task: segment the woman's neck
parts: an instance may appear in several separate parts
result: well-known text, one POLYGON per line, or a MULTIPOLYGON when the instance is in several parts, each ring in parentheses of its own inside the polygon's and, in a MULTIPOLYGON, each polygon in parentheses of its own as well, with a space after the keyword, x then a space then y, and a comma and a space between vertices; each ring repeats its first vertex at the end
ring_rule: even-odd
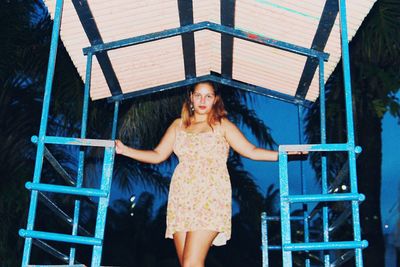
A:
POLYGON ((207 114, 202 115, 204 114, 198 115, 200 114, 194 114, 193 121, 194 124, 199 123, 206 122, 207 120, 207 114))

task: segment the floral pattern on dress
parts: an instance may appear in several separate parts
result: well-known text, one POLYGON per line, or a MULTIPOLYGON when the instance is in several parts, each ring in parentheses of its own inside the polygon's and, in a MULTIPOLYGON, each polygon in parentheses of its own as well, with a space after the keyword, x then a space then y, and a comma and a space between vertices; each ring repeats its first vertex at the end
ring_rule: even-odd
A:
POLYGON ((167 210, 167 221, 166 238, 173 238, 173 234, 178 231, 210 230, 219 232, 212 244, 217 246, 224 245, 231 235, 231 187, 229 175, 226 162, 229 154, 229 146, 218 126, 213 131, 201 133, 188 133, 181 129, 177 130, 174 151, 180 161, 173 174, 170 186, 167 210))

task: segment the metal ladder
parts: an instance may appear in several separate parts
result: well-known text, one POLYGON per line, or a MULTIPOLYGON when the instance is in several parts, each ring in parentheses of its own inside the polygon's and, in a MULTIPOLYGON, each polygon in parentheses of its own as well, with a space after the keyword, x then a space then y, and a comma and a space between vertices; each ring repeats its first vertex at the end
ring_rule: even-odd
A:
POLYGON ((31 253, 32 243, 72 266, 79 266, 75 259, 76 249, 71 246, 69 256, 58 251, 42 240, 48 240, 93 246, 91 266, 95 267, 100 266, 107 210, 110 197, 115 151, 115 141, 116 129, 119 106, 119 101, 115 102, 114 115, 111 140, 87 139, 86 135, 92 62, 93 53, 87 53, 87 60, 81 130, 80 138, 50 136, 46 135, 52 86, 54 74, 63 5, 63 0, 57 0, 54 18, 46 80, 40 126, 39 135, 32 137, 32 142, 37 145, 37 149, 33 181, 26 183, 25 187, 31 191, 31 195, 27 226, 25 230, 20 228, 19 235, 25 238, 22 266, 29 266, 31 253), (99 147, 104 148, 104 157, 100 188, 82 188, 84 168, 84 149, 79 150, 77 178, 72 179, 46 147, 45 144, 50 144, 86 147, 99 147), (79 225, 80 199, 75 200, 74 214, 72 218, 62 211, 51 199, 47 198, 43 192, 48 192, 98 198, 98 203, 94 236, 86 236, 90 234, 79 225), (72 226, 71 234, 64 234, 40 231, 34 230, 37 207, 38 197, 58 216, 72 226), (50 163, 70 186, 40 183, 44 156, 48 159, 50 163), (78 229, 86 235, 78 235, 78 229))
MULTIPOLYGON (((365 199, 364 195, 358 193, 357 185, 356 162, 356 155, 361 153, 361 147, 355 146, 354 127, 352 105, 350 66, 348 43, 346 13, 346 5, 345 0, 339 0, 340 31, 341 37, 342 57, 346 113, 347 139, 346 143, 326 144, 326 124, 324 72, 324 60, 319 58, 320 113, 321 133, 321 144, 295 145, 284 145, 279 147, 279 163, 281 226, 283 267, 292 267, 292 253, 302 251, 324 251, 323 262, 323 267, 336 266, 336 262, 331 262, 330 255, 326 251, 339 249, 350 250, 342 256, 349 258, 354 255, 356 267, 363 267, 362 250, 368 246, 367 240, 361 240, 361 236, 359 212, 359 203, 365 199), (321 172, 322 194, 313 194, 289 195, 288 158, 288 152, 292 151, 321 152, 321 172), (304 243, 292 243, 291 234, 291 226, 290 205, 294 203, 314 203, 322 203, 322 226, 323 242, 310 242, 306 239, 304 243), (351 209, 353 232, 353 240, 347 241, 330 241, 329 231, 328 208, 325 202, 346 201, 351 203, 351 209), (327 160, 326 153, 334 153, 337 152, 346 152, 348 156, 348 168, 350 184, 350 193, 341 193, 329 192, 329 188, 327 176, 327 160)), ((262 220, 263 266, 268 266, 268 243, 266 234, 267 232, 267 216, 262 213, 262 220)), ((310 266, 309 260, 305 266, 310 266)))
MULTIPOLYGON (((20 236, 26 238, 24 248, 22 266, 29 266, 29 262, 32 244, 32 239, 47 240, 88 245, 93 246, 92 261, 91 266, 100 266, 105 225, 111 186, 114 160, 114 142, 109 140, 100 140, 72 138, 46 136, 43 143, 50 144, 75 145, 82 146, 95 146, 104 147, 104 155, 102 175, 101 180, 101 184, 99 189, 91 188, 81 188, 82 180, 80 178, 76 187, 71 186, 57 185, 41 183, 34 177, 33 182, 26 182, 26 188, 32 191, 28 219, 27 228, 19 231, 20 236), (34 230, 34 225, 36 213, 38 194, 40 192, 47 192, 99 198, 97 211, 95 232, 93 237, 77 235, 78 231, 79 212, 80 200, 75 200, 75 207, 72 231, 71 235, 57 233, 38 231, 34 230)), ((69 264, 74 264, 75 258, 75 248, 71 247, 69 259, 69 264)), ((34 141, 38 142, 37 138, 33 137, 34 141)), ((43 153, 38 148, 38 154, 43 153)))
MULTIPOLYGON (((359 202, 365 199, 364 195, 358 193, 356 167, 356 154, 361 153, 361 148, 355 145, 354 128, 352 104, 349 51, 347 31, 346 8, 345 0, 339 0, 340 31, 341 35, 342 59, 345 96, 347 134, 347 143, 331 144, 326 144, 326 123, 324 73, 324 63, 322 59, 319 59, 320 112, 321 126, 321 144, 295 145, 279 146, 279 155, 280 193, 281 223, 282 245, 283 267, 292 267, 292 252, 297 251, 306 251, 319 250, 324 251, 340 249, 354 250, 356 267, 363 267, 362 249, 368 246, 367 240, 361 240, 361 236, 359 212, 359 202), (346 201, 351 202, 351 208, 353 227, 353 240, 349 241, 329 241, 328 209, 327 205, 322 208, 323 234, 323 242, 315 242, 291 243, 290 204, 294 203, 327 202, 334 201, 346 201), (306 195, 289 195, 289 188, 288 165, 288 151, 322 152, 321 157, 321 168, 322 194, 306 195), (327 158, 325 153, 334 153, 337 152, 347 152, 348 157, 350 184, 350 193, 328 193, 327 168, 327 158)), ((323 261, 325 267, 331 266, 330 258, 330 254, 325 254, 323 261)))

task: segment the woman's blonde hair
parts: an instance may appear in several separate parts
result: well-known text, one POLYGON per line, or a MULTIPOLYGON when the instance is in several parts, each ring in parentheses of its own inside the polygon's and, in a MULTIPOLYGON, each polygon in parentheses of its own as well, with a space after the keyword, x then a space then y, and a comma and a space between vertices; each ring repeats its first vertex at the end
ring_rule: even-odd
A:
POLYGON ((194 113, 191 108, 191 96, 195 90, 198 85, 203 84, 208 84, 213 88, 215 96, 215 101, 209 114, 208 115, 208 123, 211 127, 217 123, 220 123, 222 118, 226 117, 227 113, 224 107, 224 104, 220 94, 219 88, 214 83, 210 82, 200 82, 189 88, 187 96, 185 101, 184 101, 181 113, 182 124, 186 127, 185 128, 190 126, 194 113))

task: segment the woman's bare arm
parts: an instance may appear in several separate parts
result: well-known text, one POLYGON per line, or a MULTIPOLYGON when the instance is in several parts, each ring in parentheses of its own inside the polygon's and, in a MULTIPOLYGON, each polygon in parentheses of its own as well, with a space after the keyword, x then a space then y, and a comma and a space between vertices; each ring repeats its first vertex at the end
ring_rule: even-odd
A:
POLYGON ((247 139, 237 127, 233 123, 226 119, 224 119, 221 124, 225 132, 225 137, 230 146, 237 152, 241 155, 248 158, 255 160, 266 161, 278 161, 278 152, 276 151, 259 148, 252 144, 247 139))
POLYGON ((175 138, 176 128, 179 123, 180 119, 176 119, 169 127, 159 143, 155 149, 151 150, 144 150, 136 149, 129 147, 125 145, 120 141, 116 139, 116 153, 126 156, 141 162, 156 164, 161 163, 169 157, 173 151, 173 147, 175 138))
MULTIPOLYGON (((238 128, 231 122, 227 119, 223 119, 221 124, 225 132, 225 137, 231 147, 242 156, 255 160, 266 161, 278 161, 278 152, 273 150, 269 150, 257 147, 250 143, 238 128)), ((292 151, 287 153, 289 156, 302 155, 307 155, 309 152, 302 152, 292 151)))

